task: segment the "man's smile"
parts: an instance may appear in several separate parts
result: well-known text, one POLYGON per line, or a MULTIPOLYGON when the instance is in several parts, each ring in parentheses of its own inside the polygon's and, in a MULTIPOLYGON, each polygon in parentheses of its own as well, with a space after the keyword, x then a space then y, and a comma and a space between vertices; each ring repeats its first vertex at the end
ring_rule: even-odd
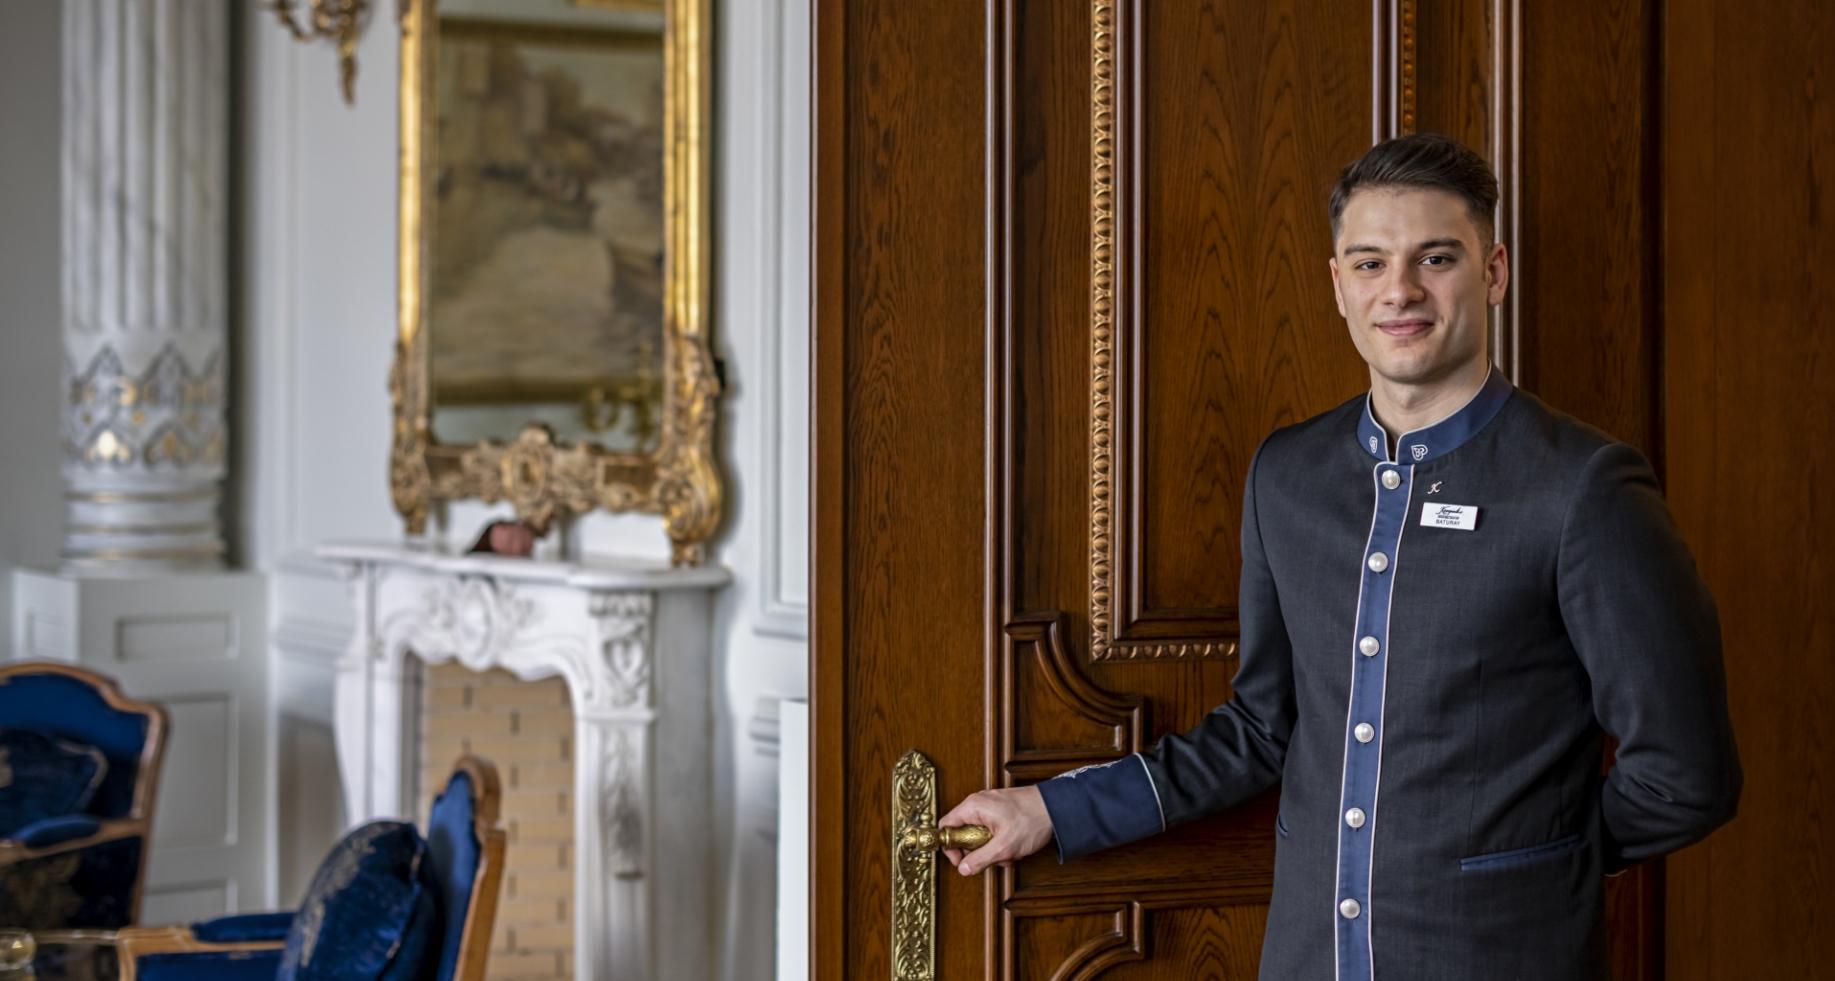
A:
POLYGON ((1388 320, 1378 321, 1375 326, 1388 336, 1403 338, 1418 336, 1427 332, 1432 326, 1432 321, 1424 318, 1400 318, 1388 320))

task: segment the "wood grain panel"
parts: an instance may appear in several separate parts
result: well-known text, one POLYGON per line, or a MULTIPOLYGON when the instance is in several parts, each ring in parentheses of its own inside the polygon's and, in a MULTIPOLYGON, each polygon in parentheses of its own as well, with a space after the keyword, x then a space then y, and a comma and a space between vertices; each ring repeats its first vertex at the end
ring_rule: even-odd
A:
MULTIPOLYGON (((839 402, 839 412, 818 412, 817 574, 847 584, 838 594, 820 591, 814 676, 842 678, 840 688, 816 687, 817 924, 845 925, 846 945, 816 946, 817 974, 833 978, 889 977, 889 790, 891 766, 907 748, 921 749, 938 765, 940 799, 955 801, 983 784, 986 561, 983 439, 984 145, 983 13, 972 5, 819 4, 817 121, 842 139, 818 141, 816 189, 818 248, 817 388, 839 402), (824 833, 842 841, 839 855, 823 846, 824 833), (827 698, 840 698, 840 718, 825 709, 827 698), (927 697, 932 690, 961 692, 957 697, 927 697)), ((938 922, 968 925, 981 920, 981 886, 939 875, 936 904, 938 922)), ((972 943, 940 946, 937 969, 945 977, 967 977, 980 967, 980 953, 972 943)))
POLYGON ((1835 81, 1828 50, 1835 37, 1835 7, 1805 0, 1731 6, 1698 0, 1671 0, 1663 12, 1664 298, 1665 439, 1669 501, 1719 606, 1734 727, 1746 780, 1737 819, 1703 843, 1668 862, 1667 966, 1671 980, 1828 977, 1832 913, 1824 897, 1835 878, 1835 854, 1821 821, 1835 810, 1830 706, 1835 699, 1835 511, 1827 502, 1835 477, 1835 282, 1827 267, 1835 246, 1835 81))
POLYGON ((1365 375, 1323 284, 1330 243, 1322 203, 1339 168, 1366 146, 1376 51, 1388 51, 1394 40, 1370 34, 1391 6, 1378 2, 1372 21, 1346 23, 1343 5, 1321 3, 1154 5, 1125 2, 1114 7, 1112 44, 1100 1, 1093 16, 1091 291, 1091 606, 1094 659, 1228 657, 1234 650, 1240 489, 1251 452, 1270 428, 1320 412, 1363 387, 1365 375))
POLYGON ((1416 0, 1413 19, 1417 68, 1417 109, 1412 126, 1404 126, 1405 132, 1436 132, 1450 136, 1484 152, 1491 141, 1493 54, 1492 13, 1497 0, 1416 0))
POLYGON ((1064 614, 1052 611, 1019 616, 1006 628, 1007 640, 1001 664, 995 733, 1001 744, 1002 785, 1048 778, 1072 767, 1105 762, 1142 748, 1143 700, 1139 695, 1120 695, 1103 690, 1084 677, 1066 646, 1068 630, 1064 614))
POLYGON ((1030 916, 1011 916, 1007 929, 1011 932, 1015 956, 1006 978, 1046 981, 1081 981, 1101 975, 1114 964, 1142 959, 1143 911, 1137 904, 1109 904, 1109 908, 1092 911, 1070 910, 1030 916))
POLYGON ((1522 10, 1520 243, 1514 258, 1512 291, 1518 296, 1520 384, 1554 406, 1575 415, 1658 458, 1659 219, 1660 215, 1654 86, 1657 10, 1651 0, 1610 4, 1525 4, 1522 10))
MULTIPOLYGON (((1243 905, 1200 909, 1154 910, 1147 914, 1147 946, 1156 959, 1184 964, 1183 979, 1250 979, 1256 976, 1262 936, 1266 928, 1267 910, 1265 906, 1243 905)), ((1104 981, 1133 981, 1150 978, 1167 978, 1166 974, 1154 974, 1147 965, 1123 964, 1103 975, 1104 981)))

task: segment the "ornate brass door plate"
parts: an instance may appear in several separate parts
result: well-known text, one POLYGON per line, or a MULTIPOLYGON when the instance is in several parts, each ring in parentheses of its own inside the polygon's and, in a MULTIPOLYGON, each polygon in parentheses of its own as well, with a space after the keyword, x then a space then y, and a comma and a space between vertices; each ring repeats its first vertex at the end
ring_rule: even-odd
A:
POLYGON ((936 851, 941 848, 971 850, 985 844, 991 838, 987 827, 936 828, 936 766, 916 749, 908 750, 897 763, 893 772, 891 841, 892 875, 891 974, 893 981, 935 981, 935 917, 936 851))

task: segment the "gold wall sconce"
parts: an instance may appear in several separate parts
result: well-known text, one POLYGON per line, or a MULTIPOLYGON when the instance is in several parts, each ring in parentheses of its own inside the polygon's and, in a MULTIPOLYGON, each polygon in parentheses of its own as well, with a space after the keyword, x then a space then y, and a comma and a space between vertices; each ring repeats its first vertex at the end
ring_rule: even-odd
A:
POLYGON ((370 16, 370 0, 305 0, 304 21, 297 14, 295 0, 271 0, 271 7, 280 21, 297 41, 331 40, 336 42, 339 54, 341 87, 346 104, 354 104, 354 84, 356 73, 355 51, 357 42, 370 16))

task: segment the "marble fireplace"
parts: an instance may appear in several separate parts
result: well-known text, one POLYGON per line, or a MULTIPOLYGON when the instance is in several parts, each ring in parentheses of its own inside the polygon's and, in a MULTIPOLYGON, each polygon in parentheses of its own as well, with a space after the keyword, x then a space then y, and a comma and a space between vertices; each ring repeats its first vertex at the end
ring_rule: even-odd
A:
POLYGON ((426 773, 440 771, 440 761, 419 759, 422 665, 458 664, 475 672, 506 671, 523 681, 560 678, 572 709, 572 965, 577 977, 655 981, 711 974, 711 887, 710 661, 713 596, 729 578, 719 567, 678 568, 606 561, 563 562, 445 553, 398 545, 332 544, 317 551, 347 574, 356 608, 356 633, 337 671, 335 737, 347 814, 352 824, 379 818, 416 818, 426 773))

